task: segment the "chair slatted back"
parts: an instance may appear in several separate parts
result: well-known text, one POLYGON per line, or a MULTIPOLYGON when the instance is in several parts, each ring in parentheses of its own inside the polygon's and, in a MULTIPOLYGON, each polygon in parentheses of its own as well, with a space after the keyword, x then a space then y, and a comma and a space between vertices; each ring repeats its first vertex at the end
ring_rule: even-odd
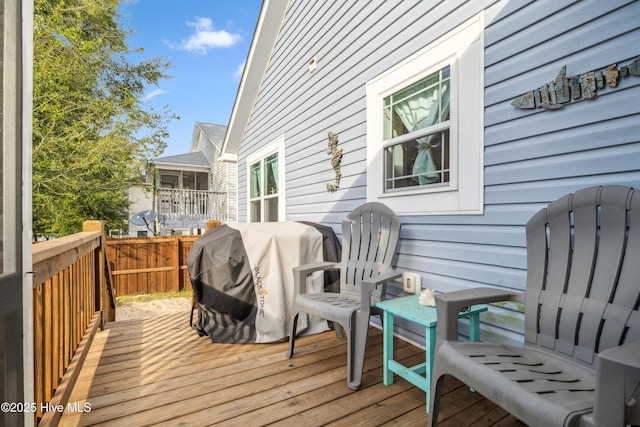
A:
MULTIPOLYGON (((363 280, 376 276, 389 270, 392 261, 397 248, 401 225, 395 213, 385 205, 375 202, 370 202, 361 206, 349 214, 342 223, 342 243, 341 276, 340 283, 341 293, 351 293, 360 294, 360 285, 363 280)), ((382 290, 378 289, 374 297, 379 299, 382 290)))
POLYGON ((526 226, 527 242, 527 287, 526 291, 525 340, 527 344, 552 349, 588 365, 594 365, 596 353, 605 349, 640 339, 640 316, 637 308, 640 303, 640 192, 624 186, 589 187, 558 199, 532 217, 526 226))

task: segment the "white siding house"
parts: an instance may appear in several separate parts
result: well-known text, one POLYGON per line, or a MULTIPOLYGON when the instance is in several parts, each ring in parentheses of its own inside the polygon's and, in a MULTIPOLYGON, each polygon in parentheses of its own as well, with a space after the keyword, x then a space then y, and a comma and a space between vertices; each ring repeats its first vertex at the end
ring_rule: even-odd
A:
POLYGON ((149 160, 150 172, 148 183, 131 187, 129 191, 130 208, 130 217, 141 211, 150 210, 155 212, 156 220, 149 229, 145 224, 137 225, 130 221, 129 226, 129 236, 135 236, 139 234, 146 235, 154 232, 161 235, 203 232, 208 220, 218 220, 222 222, 235 221, 237 217, 237 196, 236 163, 220 161, 220 149, 227 127, 220 125, 196 122, 189 153, 161 157, 149 160))
MULTIPOLYGON (((263 7, 220 156, 238 161, 238 220, 256 220, 255 209, 268 203, 252 193, 253 167, 278 152, 278 203, 282 204, 276 220, 320 222, 337 228, 347 213, 366 201, 381 200, 400 215, 403 225, 396 267, 421 274, 422 285, 442 292, 485 285, 523 291, 526 280, 525 222, 540 208, 564 194, 592 185, 617 184, 640 187, 640 77, 636 65, 640 50, 640 1, 511 0, 439 1, 263 1, 263 7), (338 137, 338 148, 342 149, 339 188, 329 192, 327 185, 337 178, 327 148, 329 131, 338 137), (535 108, 518 108, 511 103, 526 94, 535 108), (605 70, 619 71, 615 86, 606 84, 605 70), (570 98, 560 99, 564 81, 570 98)), ((507 342, 521 342, 520 307, 493 306, 483 319, 482 337, 493 335, 507 342)), ((419 341, 418 331, 404 331, 419 341)), ((390 293, 401 294, 400 287, 391 288, 390 293)))

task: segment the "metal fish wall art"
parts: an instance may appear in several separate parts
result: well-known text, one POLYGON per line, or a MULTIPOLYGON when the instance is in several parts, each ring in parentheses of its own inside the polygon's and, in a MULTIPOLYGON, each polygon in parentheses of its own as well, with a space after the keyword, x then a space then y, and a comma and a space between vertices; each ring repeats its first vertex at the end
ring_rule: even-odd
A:
POLYGON ((640 56, 628 64, 618 68, 617 64, 610 65, 604 70, 595 71, 567 77, 566 72, 566 65, 562 67, 555 80, 541 86, 513 100, 510 105, 523 109, 532 109, 541 108, 549 110, 559 109, 573 100, 590 99, 597 97, 597 91, 609 87, 613 88, 617 86, 620 79, 629 75, 640 76, 640 56))

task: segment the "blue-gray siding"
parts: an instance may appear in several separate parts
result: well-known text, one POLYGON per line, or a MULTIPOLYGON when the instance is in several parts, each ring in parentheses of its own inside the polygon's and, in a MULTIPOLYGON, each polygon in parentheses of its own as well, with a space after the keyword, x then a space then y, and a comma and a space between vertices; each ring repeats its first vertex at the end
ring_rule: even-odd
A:
MULTIPOLYGON (((564 64, 569 75, 600 69, 615 63, 625 65, 640 54, 640 1, 569 1, 565 0, 513 1, 313 1, 291 0, 289 7, 246 132, 239 155, 239 220, 246 221, 246 156, 284 133, 286 145, 286 219, 317 221, 337 227, 346 214, 366 200, 366 126, 365 83, 485 9, 485 215, 425 216, 402 217, 403 226, 397 266, 422 273, 423 286, 442 291, 485 285, 524 290, 526 279, 524 224, 538 209, 563 194, 594 184, 621 184, 640 187, 640 76, 623 78, 618 87, 600 90, 595 100, 573 102, 558 111, 520 110, 510 106, 511 99, 553 80, 564 64), (340 190, 328 193, 325 185, 335 177, 326 150, 328 131, 338 134, 343 153, 340 190), (317 57, 317 70, 310 74, 306 65, 312 57, 317 57)), ((500 335, 506 340, 517 340, 521 325, 499 320, 498 314, 514 314, 510 309, 493 309, 484 319, 483 333, 500 335)))

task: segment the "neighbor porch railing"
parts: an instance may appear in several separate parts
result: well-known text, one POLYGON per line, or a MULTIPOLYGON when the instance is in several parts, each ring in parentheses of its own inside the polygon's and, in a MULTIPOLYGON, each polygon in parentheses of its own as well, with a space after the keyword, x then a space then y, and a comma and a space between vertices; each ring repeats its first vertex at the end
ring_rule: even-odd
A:
POLYGON ((201 190, 171 189, 158 189, 157 209, 160 219, 180 219, 205 220, 218 220, 225 222, 227 218, 227 193, 201 190))
POLYGON ((33 244, 32 250, 34 279, 33 298, 34 372, 34 388, 36 407, 36 420, 40 420, 40 425, 56 425, 61 414, 57 411, 42 411, 43 405, 65 405, 96 330, 108 321, 115 320, 115 293, 107 259, 106 240, 101 221, 86 221, 83 227, 83 232, 57 239, 33 244))

